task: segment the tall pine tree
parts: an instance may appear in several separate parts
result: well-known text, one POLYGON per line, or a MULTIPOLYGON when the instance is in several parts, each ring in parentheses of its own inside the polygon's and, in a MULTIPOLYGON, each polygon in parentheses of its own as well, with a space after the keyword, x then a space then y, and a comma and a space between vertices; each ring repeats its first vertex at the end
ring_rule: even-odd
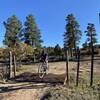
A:
POLYGON ((41 34, 39 29, 38 28, 33 15, 31 15, 31 14, 27 16, 26 19, 25 23, 24 24, 23 34, 24 36, 24 42, 29 45, 30 45, 34 48, 40 48, 41 46, 41 42, 42 42, 41 38, 41 34))
POLYGON ((88 33, 86 35, 88 36, 88 40, 90 45, 91 55, 91 74, 90 81, 91 79, 90 83, 91 87, 93 83, 93 77, 94 63, 94 43, 96 42, 96 38, 95 35, 96 37, 96 32, 95 25, 91 23, 88 23, 87 30, 84 32, 88 33))
POLYGON ((58 43, 54 48, 55 55, 58 56, 59 56, 59 60, 60 58, 60 57, 62 54, 62 50, 60 46, 59 45, 58 43))
POLYGON ((16 51, 14 50, 16 46, 17 47, 19 44, 19 40, 18 36, 20 32, 22 27, 21 23, 15 15, 12 16, 7 19, 7 21, 4 21, 4 25, 6 30, 5 37, 4 41, 3 41, 5 45, 9 48, 12 48, 8 51, 10 51, 10 59, 9 74, 9 78, 13 77, 12 76, 12 69, 13 71, 12 64, 12 58, 13 54, 12 56, 12 50, 14 54, 14 66, 15 64, 14 69, 14 77, 16 74, 16 64, 15 55, 16 51))
POLYGON ((76 52, 76 48, 80 40, 82 33, 79 28, 79 24, 73 14, 69 14, 66 18, 66 23, 67 21, 66 28, 66 32, 64 34, 64 46, 65 48, 69 48, 70 50, 70 51, 72 57, 72 49, 74 48, 76 52))
POLYGON ((97 40, 96 36, 97 36, 96 32, 95 25, 91 23, 88 23, 87 30, 84 32, 88 33, 86 34, 87 38, 86 42, 87 40, 87 44, 89 48, 89 53, 91 50, 91 34, 92 36, 92 42, 94 46, 97 42, 97 40))
POLYGON ((19 40, 18 36, 21 31, 22 26, 20 20, 18 20, 18 18, 14 15, 10 17, 6 20, 8 21, 4 21, 4 25, 6 30, 4 41, 3 41, 5 45, 9 46, 7 47, 12 47, 16 46, 19 42, 19 40))

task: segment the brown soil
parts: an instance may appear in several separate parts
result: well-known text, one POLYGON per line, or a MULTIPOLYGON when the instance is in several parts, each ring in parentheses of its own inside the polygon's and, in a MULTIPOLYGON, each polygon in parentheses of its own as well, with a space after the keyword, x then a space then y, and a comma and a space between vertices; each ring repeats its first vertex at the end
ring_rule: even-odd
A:
MULTIPOLYGON (((57 62, 55 63, 49 63, 49 71, 47 75, 42 79, 39 78, 37 72, 38 65, 37 64, 35 65, 23 65, 23 67, 17 72, 17 76, 16 78, 9 81, 8 83, 4 84, 0 84, 0 89, 2 90, 0 94, 0 98, 1 98, 0 100, 40 100, 41 94, 42 96, 43 91, 45 91, 45 89, 49 87, 62 86, 65 78, 65 72, 66 66, 65 62, 57 62)), ((90 72, 90 63, 88 62, 82 62, 81 64, 80 71, 80 75, 84 72, 90 72)), ((77 64, 78 63, 73 62, 70 62, 69 65, 69 70, 70 76, 72 73, 75 79, 77 64)), ((98 76, 100 76, 100 72, 99 74, 100 69, 99 64, 98 65, 96 61, 95 63, 96 63, 94 70, 94 73, 98 73, 98 76), (96 70, 97 69, 99 70, 96 70)))

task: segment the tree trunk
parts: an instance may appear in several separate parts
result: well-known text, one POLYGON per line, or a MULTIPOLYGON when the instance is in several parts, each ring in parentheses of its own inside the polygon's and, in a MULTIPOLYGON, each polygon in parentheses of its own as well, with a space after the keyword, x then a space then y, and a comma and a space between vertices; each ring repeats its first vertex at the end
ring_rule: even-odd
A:
POLYGON ((10 64, 9 68, 10 66, 9 71, 9 78, 12 78, 13 77, 12 68, 13 68, 12 63, 12 52, 10 50, 10 64))
POLYGON ((75 55, 75 59, 77 59, 77 51, 75 41, 74 42, 74 49, 75 55))
POLYGON ((73 56, 73 52, 71 47, 70 49, 70 56, 72 59, 73 56))
POLYGON ((61 55, 59 55, 59 62, 61 59, 61 55))
POLYGON ((36 62, 35 53, 33 56, 34 64, 36 62))
POLYGON ((64 53, 66 53, 66 76, 64 81, 64 85, 66 85, 66 83, 69 84, 69 79, 68 66, 68 50, 64 53))
POLYGON ((13 58, 14 56, 14 77, 16 77, 16 58, 14 54, 13 58))

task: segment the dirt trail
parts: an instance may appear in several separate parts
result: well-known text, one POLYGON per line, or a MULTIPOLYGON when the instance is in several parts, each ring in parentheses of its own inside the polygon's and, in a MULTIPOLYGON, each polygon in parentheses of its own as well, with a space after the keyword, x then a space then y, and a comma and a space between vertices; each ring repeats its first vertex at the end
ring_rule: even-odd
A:
MULTIPOLYGON (((2 88, 5 90, 1 92, 3 93, 0 93, 0 100, 40 100, 40 98, 44 90, 47 88, 53 87, 57 85, 61 85, 63 83, 65 76, 65 68, 66 70, 65 64, 66 66, 65 62, 57 62, 55 63, 50 63, 49 66, 50 67, 49 72, 44 78, 42 81, 38 76, 37 71, 37 67, 39 66, 35 65, 24 65, 20 71, 19 69, 18 76, 17 75, 16 80, 12 80, 12 83, 10 84, 0 84, 0 88, 2 88)), ((77 67, 77 63, 73 62, 70 62, 69 65, 69 70, 70 70, 69 72, 70 74, 73 73, 75 78, 76 69, 77 67)), ((88 67, 88 62, 86 63, 81 63, 81 71, 84 71, 85 67, 87 70, 91 67, 88 67)), ((98 73, 98 70, 97 71, 98 73)))
POLYGON ((20 70, 19 70, 17 78, 16 76, 16 81, 12 82, 12 84, 0 84, 0 87, 4 87, 2 88, 7 89, 5 90, 0 95, 2 95, 4 98, 1 100, 39 100, 39 99, 41 95, 45 89, 46 88, 50 87, 55 86, 56 83, 54 82, 63 82, 64 78, 64 75, 63 75, 65 72, 65 62, 58 62, 56 63, 50 63, 49 66, 49 70, 48 75, 45 76, 44 79, 41 80, 38 76, 37 71, 37 67, 39 66, 35 65, 24 65, 24 67, 20 70), (51 83, 48 83, 49 82, 51 83))
POLYGON ((36 89, 30 89, 26 90, 24 89, 20 89, 22 90, 17 90, 12 92, 6 93, 3 94, 4 99, 1 100, 39 100, 39 94, 41 93, 39 89, 38 90, 36 89))

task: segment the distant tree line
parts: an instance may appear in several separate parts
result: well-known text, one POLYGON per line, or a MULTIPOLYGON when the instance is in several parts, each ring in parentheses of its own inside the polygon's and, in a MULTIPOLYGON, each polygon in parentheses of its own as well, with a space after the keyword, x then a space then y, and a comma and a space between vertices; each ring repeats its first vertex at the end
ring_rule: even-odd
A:
POLYGON ((47 52, 49 56, 49 61, 60 61, 65 59, 64 48, 62 46, 61 48, 59 44, 57 44, 53 47, 44 47, 47 52))

